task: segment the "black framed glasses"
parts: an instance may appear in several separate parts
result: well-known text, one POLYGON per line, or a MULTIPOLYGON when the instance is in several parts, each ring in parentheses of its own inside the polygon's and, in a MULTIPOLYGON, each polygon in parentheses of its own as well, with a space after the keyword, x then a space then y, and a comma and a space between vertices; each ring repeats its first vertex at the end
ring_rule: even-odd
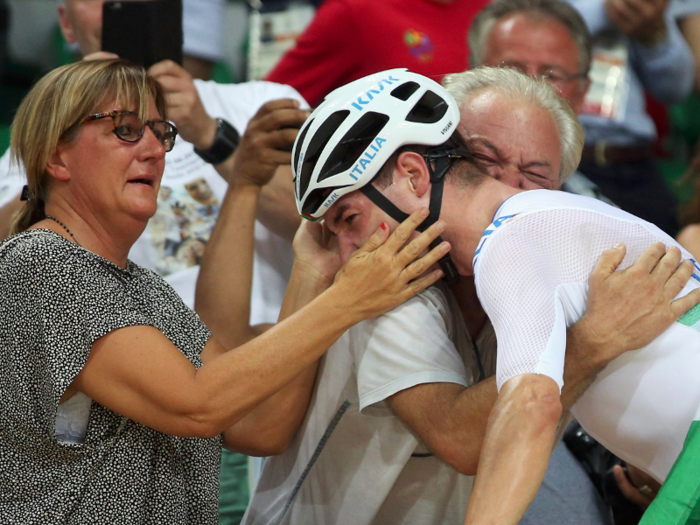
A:
POLYGON ((150 120, 143 122, 139 119, 138 114, 134 112, 126 110, 114 110, 108 112, 92 114, 84 118, 82 123, 95 121, 109 117, 112 119, 114 128, 113 133, 120 139, 126 142, 134 143, 139 141, 142 137, 145 131, 146 126, 150 127, 154 135, 161 143, 164 147, 166 152, 172 151, 178 132, 177 128, 169 122, 164 120, 150 120))
MULTIPOLYGON (((582 81, 588 78, 587 73, 579 73, 571 74, 557 67, 551 67, 532 75, 535 77, 543 80, 556 87, 561 88, 571 81, 576 80, 582 81)), ((528 66, 526 63, 518 62, 504 61, 499 64, 499 67, 506 67, 517 70, 525 75, 529 75, 528 70, 528 66)))

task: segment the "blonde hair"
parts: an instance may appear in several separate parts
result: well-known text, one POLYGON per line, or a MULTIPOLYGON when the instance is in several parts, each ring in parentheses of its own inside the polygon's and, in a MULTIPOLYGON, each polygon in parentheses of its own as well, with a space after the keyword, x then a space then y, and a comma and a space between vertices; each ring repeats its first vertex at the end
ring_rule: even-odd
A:
POLYGON ((585 137, 585 133, 577 117, 567 102, 560 97, 545 81, 533 79, 516 70, 503 67, 496 68, 483 66, 463 72, 443 76, 442 84, 461 107, 466 97, 485 90, 491 90, 515 100, 531 104, 547 111, 552 117, 559 133, 561 145, 561 154, 559 180, 560 184, 575 172, 580 162, 585 137))
POLYGON ((10 149, 13 162, 23 164, 26 174, 29 199, 13 217, 10 235, 25 230, 45 217, 44 205, 50 178, 46 170, 46 164, 59 145, 69 144, 78 138, 83 120, 86 116, 104 110, 104 105, 111 101, 121 104, 133 104, 142 121, 147 121, 151 96, 161 117, 167 119, 165 99, 161 86, 140 67, 123 60, 99 60, 95 61, 82 61, 57 68, 40 79, 23 100, 13 120, 10 149))

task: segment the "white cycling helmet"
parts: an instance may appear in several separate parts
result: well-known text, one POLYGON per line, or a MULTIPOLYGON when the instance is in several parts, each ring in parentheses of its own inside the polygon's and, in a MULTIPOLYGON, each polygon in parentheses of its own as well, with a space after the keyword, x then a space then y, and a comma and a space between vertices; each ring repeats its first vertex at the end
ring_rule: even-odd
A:
POLYGON ((334 202, 343 195, 366 186, 378 173, 389 157, 402 146, 411 145, 437 146, 445 143, 456 130, 460 117, 459 107, 451 95, 438 83, 424 76, 401 69, 391 69, 356 80, 331 92, 313 112, 302 127, 293 146, 292 164, 295 180, 295 192, 298 211, 305 219, 316 220, 321 218, 334 202))

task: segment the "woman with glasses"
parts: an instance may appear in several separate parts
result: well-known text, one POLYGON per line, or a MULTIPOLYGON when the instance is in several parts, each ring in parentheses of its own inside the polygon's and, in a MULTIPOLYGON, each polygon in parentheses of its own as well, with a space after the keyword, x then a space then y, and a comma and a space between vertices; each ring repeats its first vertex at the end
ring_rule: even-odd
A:
POLYGON ((0 244, 0 511, 3 523, 216 523, 219 456, 227 432, 305 370, 352 324, 386 311, 436 281, 440 272, 421 273, 445 254, 438 248, 413 265, 414 253, 421 253, 438 234, 435 226, 402 247, 425 214, 416 213, 390 237, 384 227, 345 265, 329 288, 323 290, 295 267, 282 315, 299 311, 258 338, 228 352, 161 278, 127 260, 128 251, 154 213, 166 152, 172 148, 178 131, 167 121, 163 89, 141 69, 121 60, 76 63, 57 69, 40 80, 20 106, 13 125, 12 153, 25 167, 28 181, 23 196, 26 201, 12 226, 15 234, 0 244))

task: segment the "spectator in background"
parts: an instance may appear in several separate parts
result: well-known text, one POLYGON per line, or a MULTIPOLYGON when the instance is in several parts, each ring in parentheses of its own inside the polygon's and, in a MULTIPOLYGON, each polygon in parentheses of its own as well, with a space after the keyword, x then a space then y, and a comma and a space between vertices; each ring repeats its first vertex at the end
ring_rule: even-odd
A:
POLYGON ((660 102, 665 104, 683 101, 691 91, 694 79, 693 57, 668 8, 668 0, 567 0, 581 12, 594 38, 594 47, 591 77, 592 83, 580 119, 586 131, 586 141, 580 171, 598 185, 603 193, 623 209, 655 224, 671 235, 677 235, 676 200, 663 181, 662 175, 652 156, 652 146, 657 136, 655 125, 645 109, 644 90, 660 102))
MULTIPOLYGON (((591 61, 591 37, 581 16, 569 5, 557 0, 496 0, 484 8, 476 17, 469 31, 470 61, 473 68, 484 65, 494 67, 504 66, 516 69, 534 78, 541 78, 549 82, 569 104, 577 115, 581 112, 590 82, 588 77, 591 61)), ((577 170, 560 186, 563 190, 611 202, 601 194, 598 187, 577 170)))
MULTIPOLYGON (((183 67, 195 78, 206 79, 210 77, 213 63, 223 58, 223 26, 224 0, 183 0, 183 48, 184 54, 183 67)), ((62 32, 68 44, 77 46, 78 53, 83 57, 101 50, 102 0, 64 0, 58 7, 62 32)))
POLYGON ((468 64, 467 31, 472 18, 488 0, 383 0, 379 3, 368 0, 326 0, 320 7, 314 19, 297 41, 295 47, 286 53, 268 76, 266 80, 288 84, 297 89, 312 106, 316 106, 330 91, 351 81, 375 72, 397 67, 404 67, 438 81, 446 74, 466 69, 468 64))

